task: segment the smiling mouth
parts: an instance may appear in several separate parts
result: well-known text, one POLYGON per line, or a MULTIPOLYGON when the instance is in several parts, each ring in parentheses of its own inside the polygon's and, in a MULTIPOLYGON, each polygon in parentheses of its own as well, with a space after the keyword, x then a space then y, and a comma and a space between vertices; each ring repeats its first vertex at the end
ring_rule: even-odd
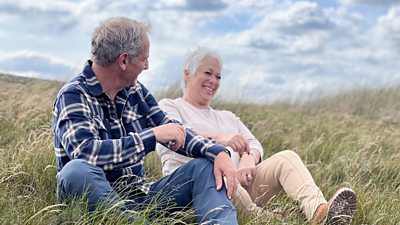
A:
POLYGON ((214 92, 214 89, 210 87, 204 86, 203 85, 203 89, 204 89, 209 92, 214 92))

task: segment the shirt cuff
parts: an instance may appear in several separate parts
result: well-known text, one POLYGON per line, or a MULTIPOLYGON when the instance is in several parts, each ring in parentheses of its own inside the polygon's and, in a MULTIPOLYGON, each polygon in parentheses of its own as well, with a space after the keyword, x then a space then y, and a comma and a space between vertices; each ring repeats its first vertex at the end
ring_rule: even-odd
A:
MULTIPOLYGON (((218 144, 216 144, 212 146, 207 149, 206 153, 206 157, 212 161, 214 161, 216 157, 220 152, 224 152, 226 151, 230 152, 223 146, 218 144)), ((231 155, 228 152, 229 156, 231 155)))
POLYGON ((144 148, 145 153, 146 151, 146 155, 151 152, 155 150, 156 144, 156 139, 152 129, 150 128, 148 128, 139 133, 140 138, 142 141, 144 148))

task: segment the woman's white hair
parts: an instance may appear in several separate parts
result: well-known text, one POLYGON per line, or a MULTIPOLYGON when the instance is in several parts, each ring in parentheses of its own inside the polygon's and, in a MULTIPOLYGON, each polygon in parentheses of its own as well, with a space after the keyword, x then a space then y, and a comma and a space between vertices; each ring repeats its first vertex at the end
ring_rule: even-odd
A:
MULTIPOLYGON (((188 70, 190 75, 194 75, 196 71, 205 58, 210 56, 218 60, 222 70, 223 63, 222 58, 214 51, 205 47, 198 46, 193 50, 188 52, 186 56, 186 59, 184 65, 184 70, 188 70)), ((186 81, 183 79, 182 87, 183 91, 185 90, 186 86, 186 81)))
POLYGON ((223 62, 220 56, 214 51, 205 47, 203 47, 199 46, 193 50, 188 52, 186 56, 186 60, 184 65, 184 69, 188 69, 191 75, 193 75, 199 66, 206 57, 209 56, 216 58, 219 62, 222 69, 222 66, 223 62))

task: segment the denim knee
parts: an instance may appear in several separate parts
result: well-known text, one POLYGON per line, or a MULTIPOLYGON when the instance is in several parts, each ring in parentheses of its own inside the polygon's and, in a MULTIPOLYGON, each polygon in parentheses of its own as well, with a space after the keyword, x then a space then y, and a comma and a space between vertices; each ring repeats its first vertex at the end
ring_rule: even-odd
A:
POLYGON ((187 163, 192 163, 189 165, 193 165, 191 167, 192 169, 196 168, 196 172, 197 171, 201 172, 200 175, 205 173, 212 172, 213 172, 214 164, 209 160, 205 158, 196 158, 192 160, 187 163))
POLYGON ((74 159, 69 162, 63 167, 58 176, 59 179, 65 180, 84 181, 88 179, 86 178, 90 178, 90 173, 94 170, 98 170, 98 172, 102 172, 102 169, 98 167, 94 166, 90 164, 86 161, 81 159, 74 159))
POLYGON ((106 178, 103 170, 99 167, 92 165, 84 160, 78 159, 74 159, 66 164, 61 171, 58 176, 57 181, 57 200, 60 202, 76 197, 87 197, 89 205, 89 210, 93 210, 98 204, 104 202, 112 204, 118 201, 118 196, 114 193, 112 188, 106 178))
POLYGON ((95 179, 94 173, 104 177, 104 173, 101 168, 94 166, 90 164, 86 161, 81 159, 74 159, 69 162, 65 165, 57 176, 57 198, 60 200, 66 196, 73 195, 80 195, 88 189, 90 185, 94 185, 92 181, 95 179))

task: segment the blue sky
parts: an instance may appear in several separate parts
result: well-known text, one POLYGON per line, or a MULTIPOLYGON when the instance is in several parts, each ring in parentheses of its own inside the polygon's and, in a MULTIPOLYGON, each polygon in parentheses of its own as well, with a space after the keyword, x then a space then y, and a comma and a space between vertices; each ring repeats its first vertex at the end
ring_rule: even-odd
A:
POLYGON ((220 96, 228 100, 235 100, 239 99, 263 103, 286 99, 294 100, 305 99, 327 93, 334 93, 354 88, 400 85, 400 0, 331 0, 309 1, 259 0, 161 0, 157 1, 129 0, 122 1, 112 0, 35 0, 0 0, 0 72, 25 76, 67 81, 81 71, 82 66, 89 57, 91 31, 103 20, 111 16, 125 16, 150 23, 152 28, 150 34, 151 47, 150 52, 150 69, 142 73, 139 79, 152 91, 159 91, 181 79, 183 59, 187 51, 198 45, 209 47, 217 51, 224 60, 220 96))

